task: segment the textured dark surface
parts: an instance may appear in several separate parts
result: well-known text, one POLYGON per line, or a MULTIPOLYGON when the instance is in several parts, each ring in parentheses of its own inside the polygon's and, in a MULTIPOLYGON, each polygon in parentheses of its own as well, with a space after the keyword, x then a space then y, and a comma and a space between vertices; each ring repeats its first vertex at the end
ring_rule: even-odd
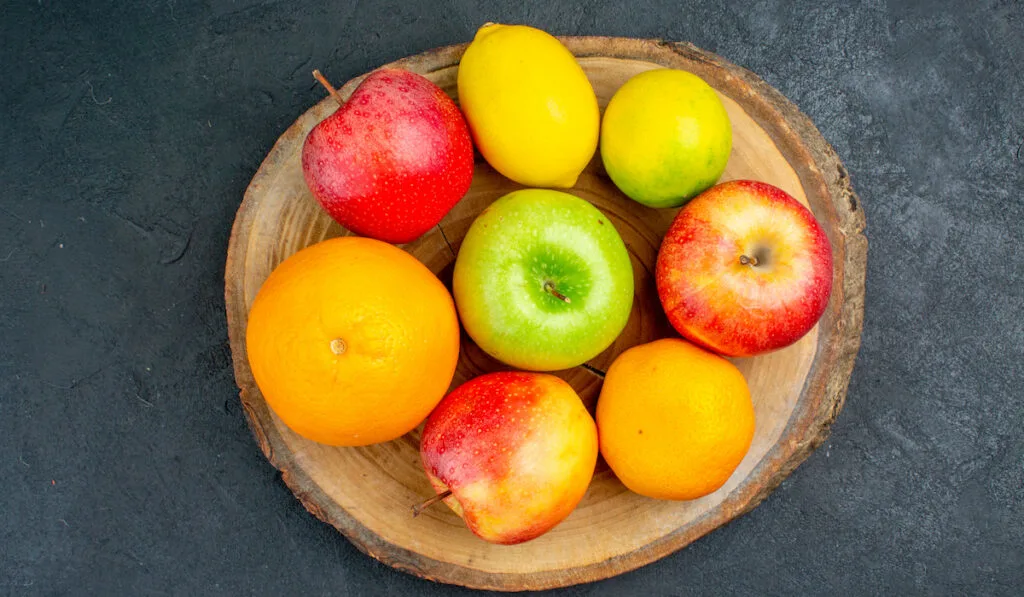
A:
POLYGON ((526 22, 560 34, 618 35, 692 41, 758 73, 808 113, 843 159, 866 209, 870 247, 863 344, 844 409, 829 440, 757 510, 674 555, 631 574, 565 591, 570 594, 1018 594, 1024 579, 1024 347, 1024 5, 1018 0, 963 2, 637 2, 540 3, 520 10, 474 2, 385 3, 212 1, 66 2, 2 0, 0 12, 0 478, 0 594, 458 594, 466 591, 412 578, 373 561, 303 510, 258 451, 242 417, 230 366, 222 294, 223 261, 232 218, 246 185, 276 137, 322 94, 308 74, 316 66, 338 82, 402 56, 468 39, 485 20, 526 22))

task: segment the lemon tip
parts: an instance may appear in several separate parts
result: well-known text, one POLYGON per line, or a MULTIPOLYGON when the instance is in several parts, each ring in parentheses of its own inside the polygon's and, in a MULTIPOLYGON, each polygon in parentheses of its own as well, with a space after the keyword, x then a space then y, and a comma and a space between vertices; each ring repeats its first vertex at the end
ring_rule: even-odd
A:
POLYGON ((559 188, 572 188, 576 183, 581 173, 570 174, 563 178, 555 182, 552 186, 559 188))
POLYGON ((478 40, 494 32, 503 27, 503 25, 496 23, 488 21, 481 25, 474 36, 474 40, 478 40))

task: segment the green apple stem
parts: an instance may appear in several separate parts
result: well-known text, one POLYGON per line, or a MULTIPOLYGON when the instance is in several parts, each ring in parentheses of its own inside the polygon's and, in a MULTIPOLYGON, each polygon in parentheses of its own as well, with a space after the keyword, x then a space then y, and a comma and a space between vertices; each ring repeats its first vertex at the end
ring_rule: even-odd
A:
POLYGON ((443 500, 452 495, 452 490, 448 489, 443 492, 432 497, 419 504, 412 507, 412 511, 413 517, 417 517, 423 510, 443 500))
POLYGON ((544 290, 558 299, 566 303, 571 303, 571 299, 558 291, 555 287, 554 283, 548 281, 544 283, 544 290))
POLYGON ((318 69, 315 69, 312 74, 315 79, 324 87, 325 87, 340 106, 344 104, 344 102, 337 90, 322 74, 318 69))
POLYGON ((741 255, 740 262, 742 265, 746 265, 757 266, 759 262, 758 261, 757 257, 749 257, 746 255, 741 255))

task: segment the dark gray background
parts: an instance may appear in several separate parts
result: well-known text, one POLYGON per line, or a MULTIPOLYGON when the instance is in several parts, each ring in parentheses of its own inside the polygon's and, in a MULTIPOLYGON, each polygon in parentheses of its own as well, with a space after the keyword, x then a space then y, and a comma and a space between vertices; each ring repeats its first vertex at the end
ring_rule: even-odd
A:
POLYGON ((213 0, 137 2, 0 1, 0 523, 0 594, 461 594, 465 591, 411 578, 362 555, 335 531, 305 512, 261 455, 243 420, 231 371, 222 294, 223 261, 231 222, 247 183, 278 135, 323 94, 308 73, 317 66, 338 82, 400 57, 468 39, 484 21, 524 22, 561 34, 598 34, 688 40, 757 72, 810 115, 847 165, 867 213, 870 248, 863 343, 846 404, 829 440, 757 510, 665 560, 612 580, 572 589, 567 594, 1018 594, 1024 581, 1024 322, 1024 151, 1024 6, 1019 0, 935 2, 755 1, 540 3, 523 8, 474 1, 386 2, 213 0))

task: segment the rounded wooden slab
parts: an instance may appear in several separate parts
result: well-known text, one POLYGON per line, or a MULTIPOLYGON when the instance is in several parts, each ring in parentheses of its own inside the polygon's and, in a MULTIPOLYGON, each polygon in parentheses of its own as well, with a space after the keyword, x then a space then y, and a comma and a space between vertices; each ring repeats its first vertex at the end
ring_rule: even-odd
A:
MULTIPOLYGON (((810 121, 789 101, 750 72, 691 45, 645 40, 579 37, 562 39, 583 66, 603 107, 621 84, 637 72, 660 67, 680 68, 698 74, 719 91, 733 123, 734 147, 723 179, 751 178, 777 184, 811 208, 832 241, 835 260, 834 292, 828 309, 817 327, 797 344, 766 356, 735 360, 749 382, 755 402, 757 428, 751 451, 725 486, 710 496, 690 502, 656 501, 630 493, 600 461, 589 492, 574 513, 548 534, 519 546, 496 546, 475 538, 451 510, 438 505, 414 519, 409 507, 433 494, 418 458, 419 429, 398 440, 363 448, 334 448, 310 442, 292 433, 268 408, 249 370, 245 346, 247 312, 261 284, 277 264, 298 250, 326 238, 346 234, 315 202, 302 179, 300 151, 307 131, 337 108, 329 97, 310 109, 279 139, 250 184, 233 226, 226 267, 226 303, 235 372, 247 418, 263 451, 307 509, 345 534, 359 549, 392 566, 428 579, 480 588, 511 590, 552 588, 605 578, 657 560, 754 507, 823 441, 843 402, 861 333, 866 255, 864 216, 841 162, 810 121)), ((637 297, 629 324, 613 346, 584 366, 558 373, 575 387, 591 409, 600 389, 600 374, 623 349, 672 334, 658 303, 651 274, 659 243, 676 210, 647 209, 623 196, 606 177, 597 155, 571 192, 594 203, 609 216, 628 246, 633 259, 637 297)), ((471 190, 435 229, 405 248, 449 284, 458 246, 475 216, 492 201, 518 187, 478 159, 471 190)), ((388 65, 422 73, 454 97, 458 62, 466 45, 442 48, 388 65)), ((503 369, 464 336, 461 359, 452 387, 480 373, 503 369)), ((347 98, 363 77, 348 82, 340 91, 347 98)))

